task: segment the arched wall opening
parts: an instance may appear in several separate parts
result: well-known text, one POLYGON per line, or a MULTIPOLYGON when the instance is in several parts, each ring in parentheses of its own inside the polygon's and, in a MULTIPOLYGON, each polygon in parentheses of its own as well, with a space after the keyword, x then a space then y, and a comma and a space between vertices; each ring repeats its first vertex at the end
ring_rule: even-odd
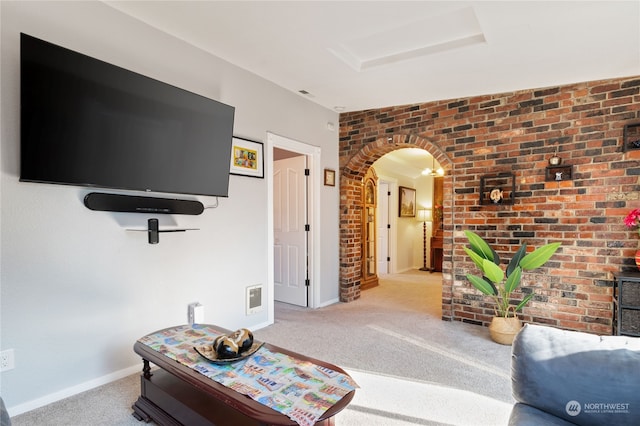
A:
POLYGON ((348 160, 341 169, 340 186, 340 298, 341 302, 350 302, 359 298, 361 294, 360 282, 362 266, 362 227, 361 223, 362 207, 362 185, 365 174, 374 162, 386 154, 401 148, 421 148, 432 154, 445 171, 443 186, 443 223, 444 227, 442 285, 442 319, 452 320, 452 251, 453 163, 445 153, 435 144, 426 138, 415 135, 396 134, 379 138, 363 147, 348 160))

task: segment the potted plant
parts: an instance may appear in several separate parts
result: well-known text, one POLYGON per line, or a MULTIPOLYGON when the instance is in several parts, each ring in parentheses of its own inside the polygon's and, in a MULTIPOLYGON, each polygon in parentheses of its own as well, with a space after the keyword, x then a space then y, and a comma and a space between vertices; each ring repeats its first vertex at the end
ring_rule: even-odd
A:
POLYGON ((559 242, 551 243, 538 248, 527 254, 525 243, 521 246, 509 262, 505 272, 500 266, 501 262, 499 256, 487 242, 474 232, 466 230, 465 234, 471 247, 464 247, 465 251, 482 272, 482 277, 471 274, 466 275, 473 286, 484 294, 490 296, 495 302, 495 315, 489 328, 492 339, 498 343, 511 344, 515 335, 523 325, 517 316, 517 312, 528 303, 534 294, 528 294, 515 306, 511 304, 511 296, 521 283, 522 271, 535 269, 547 262, 560 246, 559 242))

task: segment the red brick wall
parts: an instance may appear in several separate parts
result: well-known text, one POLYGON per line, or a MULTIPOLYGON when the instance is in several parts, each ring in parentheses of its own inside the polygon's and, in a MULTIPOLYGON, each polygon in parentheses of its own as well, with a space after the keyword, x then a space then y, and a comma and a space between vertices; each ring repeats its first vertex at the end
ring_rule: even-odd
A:
POLYGON ((340 273, 341 301, 351 301, 359 297, 361 180, 369 166, 384 154, 403 147, 421 147, 432 153, 447 172, 444 184, 444 215, 443 318, 487 325, 493 314, 492 303, 481 296, 465 279, 466 272, 478 273, 461 248, 466 244, 464 229, 473 230, 490 241, 503 258, 508 258, 524 242, 532 248, 553 241, 560 241, 563 245, 549 263, 523 278, 522 292, 536 292, 536 297, 521 313, 523 321, 547 324, 563 328, 606 334, 611 332, 611 296, 613 272, 636 269, 632 256, 639 247, 638 234, 625 229, 622 219, 631 208, 640 207, 640 150, 622 152, 623 125, 640 120, 640 76, 547 88, 346 113, 340 115, 340 182, 341 186, 340 273), (515 174, 516 196, 513 205, 479 205, 480 177, 507 171, 515 174), (545 182, 545 168, 556 147, 564 165, 573 165, 573 180, 559 182, 545 182))

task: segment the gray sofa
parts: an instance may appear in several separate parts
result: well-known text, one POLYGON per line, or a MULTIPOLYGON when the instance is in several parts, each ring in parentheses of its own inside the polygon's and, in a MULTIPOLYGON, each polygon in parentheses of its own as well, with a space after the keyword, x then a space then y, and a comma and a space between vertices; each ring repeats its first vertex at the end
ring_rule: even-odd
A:
POLYGON ((640 425, 640 338, 621 336, 598 336, 580 332, 560 330, 550 327, 528 324, 517 334, 512 347, 512 391, 516 402, 509 420, 509 425, 529 426, 552 425, 640 425))

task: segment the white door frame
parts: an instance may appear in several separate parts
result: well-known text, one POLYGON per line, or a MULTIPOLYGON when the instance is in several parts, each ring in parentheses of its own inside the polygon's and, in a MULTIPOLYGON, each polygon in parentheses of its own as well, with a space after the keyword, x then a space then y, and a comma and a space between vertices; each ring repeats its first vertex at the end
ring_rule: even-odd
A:
POLYGON ((390 266, 389 236, 391 231, 390 226, 390 187, 389 183, 383 180, 379 179, 377 183, 376 223, 377 230, 376 239, 376 257, 378 275, 389 274, 390 266), (383 218, 387 220, 382 221, 383 218))
POLYGON ((384 175, 378 175, 378 182, 383 182, 387 183, 391 195, 388 200, 390 209, 388 218, 390 227, 388 235, 388 253, 391 260, 388 264, 388 273, 393 274, 397 272, 397 225, 398 213, 394 206, 398 206, 398 179, 384 175))
POLYGON ((274 255, 273 250, 274 246, 273 187, 273 157, 273 151, 275 147, 303 154, 308 156, 310 173, 308 186, 309 218, 310 231, 309 236, 309 276, 310 280, 309 299, 309 307, 314 308, 318 307, 320 296, 321 270, 315 265, 320 265, 320 212, 321 156, 321 148, 307 144, 272 133, 267 131, 265 175, 267 182, 267 252, 268 284, 270 304, 268 318, 269 322, 274 322, 274 255))

